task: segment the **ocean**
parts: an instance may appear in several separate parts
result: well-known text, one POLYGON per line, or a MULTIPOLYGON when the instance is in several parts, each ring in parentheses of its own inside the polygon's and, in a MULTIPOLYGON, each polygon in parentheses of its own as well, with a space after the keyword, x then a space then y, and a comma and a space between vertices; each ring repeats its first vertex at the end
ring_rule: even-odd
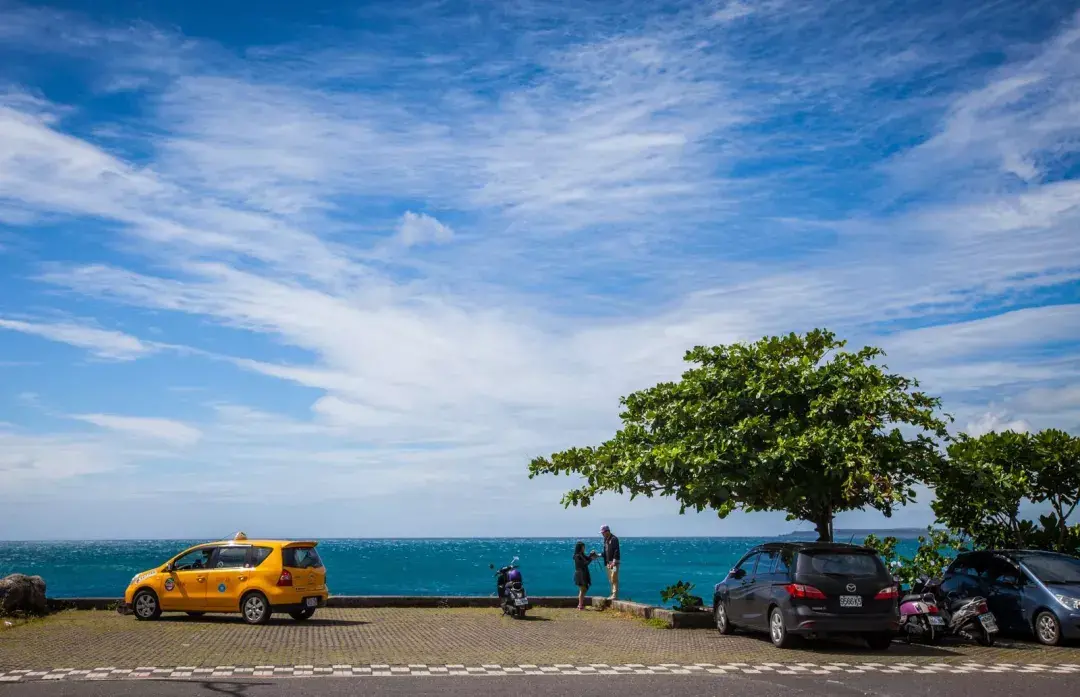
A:
MULTIPOLYGON (((495 581, 488 564, 504 565, 517 555, 528 594, 538 596, 574 596, 572 553, 575 539, 529 539, 323 539, 318 546, 326 568, 332 595, 394 595, 483 596, 495 593, 495 581)), ((205 540, 170 541, 0 542, 0 578, 12 572, 43 576, 49 597, 120 597, 133 575, 162 563, 180 551, 205 540)), ((765 540, 760 538, 621 538, 620 597, 660 605, 660 589, 681 580, 695 584, 695 593, 709 599, 713 588, 748 548, 765 540)), ((594 565, 592 595, 607 595, 610 588, 602 565, 598 560, 594 565)), ((903 554, 911 554, 917 546, 916 540, 902 540, 898 546, 903 554)), ((600 537, 584 539, 588 549, 602 549, 600 537)))

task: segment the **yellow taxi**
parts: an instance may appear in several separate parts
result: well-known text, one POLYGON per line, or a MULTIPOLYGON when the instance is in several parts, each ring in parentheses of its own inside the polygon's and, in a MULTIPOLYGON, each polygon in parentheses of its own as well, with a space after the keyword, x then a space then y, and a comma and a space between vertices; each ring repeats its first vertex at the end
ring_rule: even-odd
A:
POLYGON ((229 540, 202 544, 185 550, 161 566, 136 575, 129 584, 118 610, 122 614, 134 614, 138 620, 156 620, 164 612, 184 612, 194 616, 210 613, 240 613, 248 624, 265 624, 273 613, 287 613, 295 620, 301 621, 312 617, 317 608, 325 607, 328 596, 325 568, 316 549, 317 541, 250 540, 241 532, 229 540))

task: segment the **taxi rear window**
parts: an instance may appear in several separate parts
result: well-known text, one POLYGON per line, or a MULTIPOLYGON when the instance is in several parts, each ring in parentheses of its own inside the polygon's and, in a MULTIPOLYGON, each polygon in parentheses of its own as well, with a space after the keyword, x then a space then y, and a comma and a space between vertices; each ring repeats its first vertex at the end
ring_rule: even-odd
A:
POLYGON ((256 546, 252 553, 252 566, 257 567, 270 556, 273 550, 272 548, 266 547, 262 547, 256 546))
POLYGON ((322 568, 322 562, 315 547, 296 547, 294 548, 286 548, 282 550, 284 566, 292 568, 322 568))

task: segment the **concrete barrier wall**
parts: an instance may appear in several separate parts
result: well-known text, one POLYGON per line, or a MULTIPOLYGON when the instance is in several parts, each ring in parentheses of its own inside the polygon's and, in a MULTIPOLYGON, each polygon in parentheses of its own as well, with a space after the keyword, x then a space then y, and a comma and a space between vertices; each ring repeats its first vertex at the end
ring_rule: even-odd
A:
POLYGON ((682 612, 635 602, 618 600, 611 600, 604 598, 592 598, 590 604, 595 607, 606 608, 636 616, 645 619, 655 619, 665 623, 670 627, 679 629, 706 628, 714 627, 714 620, 710 612, 703 610, 699 612, 682 612))

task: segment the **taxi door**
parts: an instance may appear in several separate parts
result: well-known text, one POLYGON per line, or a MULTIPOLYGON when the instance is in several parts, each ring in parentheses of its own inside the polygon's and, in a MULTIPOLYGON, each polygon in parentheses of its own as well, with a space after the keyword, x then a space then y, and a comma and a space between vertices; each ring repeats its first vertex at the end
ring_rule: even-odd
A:
POLYGON ((220 547, 210 561, 210 568, 207 580, 207 608, 211 611, 238 611, 242 592, 247 588, 252 569, 249 562, 250 545, 230 545, 220 547))
POLYGON ((167 570, 162 572, 163 578, 160 586, 159 599, 162 610, 198 612, 206 611, 208 564, 213 552, 213 548, 199 548, 173 560, 172 571, 167 570))

